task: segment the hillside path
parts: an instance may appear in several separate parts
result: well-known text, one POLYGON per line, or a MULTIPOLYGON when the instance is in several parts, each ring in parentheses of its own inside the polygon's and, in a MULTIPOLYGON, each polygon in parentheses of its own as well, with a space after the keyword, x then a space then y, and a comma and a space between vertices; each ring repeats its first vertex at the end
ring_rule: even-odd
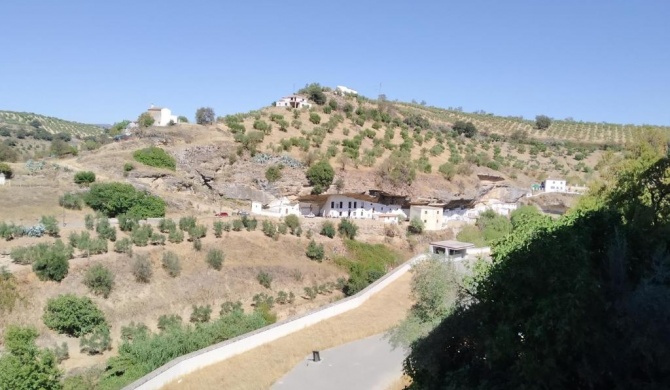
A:
POLYGON ((311 355, 273 385, 271 390, 309 390, 313 389, 328 390, 338 390, 342 389, 355 390, 385 390, 396 381, 402 374, 402 364, 407 352, 402 348, 393 349, 383 334, 380 334, 320 352, 321 362, 314 362, 311 355))

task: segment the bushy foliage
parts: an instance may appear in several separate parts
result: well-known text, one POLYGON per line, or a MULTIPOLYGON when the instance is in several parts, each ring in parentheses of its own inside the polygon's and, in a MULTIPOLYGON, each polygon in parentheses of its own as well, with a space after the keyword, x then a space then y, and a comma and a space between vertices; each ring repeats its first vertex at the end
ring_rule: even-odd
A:
POLYGON ((388 268, 397 264, 400 259, 399 254, 383 244, 369 244, 347 239, 345 243, 348 253, 346 257, 341 257, 336 259, 336 263, 345 268, 349 273, 349 277, 344 288, 345 295, 353 295, 360 291, 381 277, 386 273, 388 268))
POLYGON ((100 237, 113 242, 116 241, 116 228, 111 225, 108 218, 102 217, 98 219, 95 229, 99 236, 100 237))
POLYGON ((475 225, 482 231, 484 239, 487 243, 491 244, 509 234, 512 229, 512 224, 508 218, 498 214, 491 210, 484 211, 486 212, 481 213, 475 225))
POLYGON ((268 167, 265 173, 265 175, 266 179, 270 182, 275 182, 282 178, 281 167, 276 165, 271 165, 273 166, 268 167))
POLYGON ((409 233, 414 234, 422 234, 425 228, 425 226, 423 222, 420 218, 416 217, 415 217, 411 219, 407 229, 409 233))
POLYGON ((416 177, 416 170, 414 165, 408 152, 400 151, 394 151, 387 159, 383 161, 378 170, 378 173, 381 179, 390 184, 397 187, 406 186, 410 186, 416 177))
POLYGON ((101 354, 111 349, 111 338, 109 326, 106 324, 100 324, 94 328, 88 335, 83 335, 80 340, 80 351, 90 355, 101 354))
POLYGON ((33 270, 40 280, 50 280, 59 282, 67 276, 69 268, 69 259, 71 259, 73 254, 71 247, 67 246, 60 240, 56 240, 53 245, 48 245, 43 251, 41 250, 32 263, 32 268, 33 270))
POLYGON ((321 228, 320 233, 321 235, 326 236, 330 238, 334 238, 336 234, 336 230, 332 222, 328 221, 324 221, 321 228))
POLYGON ((535 119, 535 127, 538 129, 543 130, 548 129, 552 122, 552 119, 545 115, 537 115, 535 119))
POLYGON ((114 285, 114 275, 110 270, 98 262, 87 269, 85 274, 83 283, 96 295, 100 295, 107 299, 112 290, 114 285))
POLYGON ((338 226, 338 232, 343 238, 351 240, 355 239, 358 230, 358 226, 351 219, 346 218, 341 220, 338 226))
POLYGON ((0 222, 0 236, 7 241, 10 241, 14 239, 22 236, 24 230, 21 226, 11 223, 0 222))
POLYGON ((132 272, 134 276, 136 281, 140 283, 149 283, 153 274, 153 270, 151 262, 147 256, 142 255, 138 255, 133 262, 132 267, 132 272))
POLYGON ((140 332, 131 339, 124 339, 119 347, 119 356, 109 358, 106 371, 102 376, 101 385, 102 389, 113 388, 121 388, 144 375, 172 360, 183 355, 255 330, 268 324, 260 313, 254 313, 247 315, 239 312, 235 312, 208 323, 203 323, 195 327, 187 325, 177 325, 169 327, 160 333, 140 332))
POLYGON ((187 232, 194 228, 197 224, 197 218, 193 216, 188 216, 184 217, 181 217, 179 221, 179 227, 181 231, 187 232))
POLYGON ((275 224, 269 220, 263 220, 262 225, 262 229, 261 229, 265 236, 272 238, 273 237, 277 234, 277 229, 275 224))
POLYGON ((40 222, 44 227, 45 233, 52 237, 58 237, 60 231, 56 217, 52 216, 41 216, 40 222))
POLYGON ((87 214, 86 216, 85 214, 84 224, 86 229, 89 230, 93 230, 94 228, 95 222, 95 218, 93 215, 89 214, 87 214))
POLYGON ((92 185, 90 191, 83 197, 86 204, 94 210, 99 211, 109 217, 115 217, 121 214, 124 214, 129 217, 137 218, 164 217, 166 205, 163 200, 146 192, 138 191, 130 184, 116 183, 97 183, 92 185))
POLYGON ((181 266, 179 258, 177 254, 170 251, 168 251, 163 254, 162 259, 162 266, 171 277, 176 277, 180 275, 181 270, 181 266))
POLYGON ((23 390, 61 390, 62 386, 60 382, 63 372, 57 368, 57 359, 51 350, 38 348, 35 343, 38 334, 35 328, 22 328, 11 325, 4 330, 4 340, 5 352, 0 358, 0 389, 23 390))
POLYGON ((334 171, 331 165, 325 159, 311 166, 306 172, 306 176, 310 183, 313 187, 313 194, 319 194, 327 190, 330 185, 331 185, 334 178, 334 171))
POLYGON ((314 101, 318 105, 324 105, 327 101, 327 97, 323 91, 323 87, 318 83, 312 83, 297 91, 302 94, 306 94, 310 100, 314 101))
POLYGON ((81 172, 77 172, 74 176, 74 183, 77 184, 82 185, 86 185, 86 186, 96 181, 96 176, 94 172, 90 171, 79 171, 81 172))
POLYGON ((225 316, 234 313, 242 314, 244 311, 242 304, 242 302, 238 301, 235 302, 227 301, 221 305, 220 312, 220 316, 225 316))
POLYGON ((209 322, 211 317, 212 309, 210 305, 206 305, 201 306, 193 305, 192 309, 192 313, 190 317, 190 323, 204 323, 209 322))
POLYGON ((54 298, 49 299, 44 310, 43 320, 45 325, 56 332, 74 337, 78 337, 92 332, 94 328, 100 325, 106 325, 104 314, 88 297, 81 297, 71 294, 64 294, 54 298))
POLYGON ((475 125, 471 122, 465 122, 459 120, 454 123, 452 127, 454 131, 460 135, 464 135, 465 137, 470 138, 474 137, 477 133, 477 129, 475 125))
POLYGON ((143 224, 135 227, 130 234, 130 238, 133 244, 137 246, 147 246, 152 236, 153 232, 152 226, 147 224, 143 224))
POLYGON ((445 179, 450 180, 456 175, 456 168, 454 164, 450 162, 445 162, 439 166, 438 170, 442 175, 445 179))
POLYGON ((19 293, 16 278, 9 272, 5 266, 1 266, 0 269, 0 315, 4 315, 13 311, 16 304, 21 298, 21 294, 19 293))
POLYGON ((168 233, 173 230, 177 228, 175 221, 170 218, 164 218, 159 221, 158 228, 160 232, 164 233, 168 233))
POLYGON ((313 240, 311 240, 307 247, 306 254, 307 257, 313 260, 319 261, 319 262, 323 260, 325 253, 323 244, 318 244, 313 240))
POLYGON ((140 127, 145 128, 152 126, 155 123, 155 119, 147 112, 145 112, 138 116, 137 122, 140 127))
POLYGON ((284 222, 289 229, 291 233, 292 234, 297 235, 296 233, 297 231, 300 227, 300 221, 298 216, 293 214, 284 217, 284 222))
POLYGON ((145 165, 153 167, 171 169, 169 170, 176 171, 176 160, 162 148, 156 147, 150 147, 138 150, 133 153, 133 158, 137 161, 145 165))
POLYGON ((11 179, 13 176, 13 171, 11 167, 6 163, 0 163, 0 174, 4 175, 5 179, 11 179))
POLYGON ((171 328, 177 328, 181 327, 183 319, 178 315, 162 315, 159 317, 157 327, 163 331, 168 330, 171 328))
POLYGON ((221 238, 223 234, 224 228, 224 222, 220 221, 215 221, 213 224, 214 233, 216 238, 221 238))
POLYGON ((114 249, 115 252, 120 253, 124 253, 128 255, 128 256, 132 256, 132 241, 128 238, 125 237, 115 242, 114 249))
POLYGON ((76 210, 81 210, 83 206, 83 195, 76 193, 65 192, 59 199, 59 205, 67 209, 76 210))
POLYGON ((196 112, 195 116, 197 124, 204 125, 210 125, 214 123, 216 117, 214 110, 210 107, 200 107, 196 112))
POLYGON ((168 240, 172 243, 179 243, 183 242, 184 238, 184 233, 180 230, 175 229, 171 231, 170 231, 168 235, 168 240))
POLYGON ((225 258, 223 251, 216 249, 212 249, 208 251, 206 259, 207 264, 212 268, 216 270, 221 270, 223 262, 225 258))
POLYGON ((272 275, 264 271, 259 271, 259 272, 256 277, 259 283, 262 286, 269 289, 271 288, 271 284, 273 280, 273 279, 272 275))
POLYGON ((207 228, 205 225, 202 225, 198 224, 188 230, 189 237, 189 241, 194 241, 194 240, 203 238, 206 236, 207 228))

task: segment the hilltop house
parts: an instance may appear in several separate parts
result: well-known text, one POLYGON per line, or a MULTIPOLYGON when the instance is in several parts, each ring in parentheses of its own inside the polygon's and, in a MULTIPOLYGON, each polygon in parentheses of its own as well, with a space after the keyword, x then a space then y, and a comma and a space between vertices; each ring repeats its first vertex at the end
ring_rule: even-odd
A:
POLYGON ((541 189, 542 188, 544 192, 566 192, 566 180, 558 179, 548 179, 544 181, 543 181, 541 185, 541 189))
POLYGON ((398 221, 391 215, 396 215, 399 219, 404 220, 408 217, 402 207, 407 203, 407 197, 398 195, 394 195, 375 190, 371 190, 366 193, 326 194, 304 196, 300 198, 300 210, 301 214, 306 215, 312 214, 318 216, 333 218, 378 219, 383 219, 386 221, 398 221))
POLYGON ((279 100, 275 102, 275 106, 280 107, 303 108, 311 108, 311 105, 306 97, 299 95, 290 95, 279 100))
POLYGON ((442 229, 443 221, 443 205, 417 204, 412 204, 410 207, 409 217, 410 221, 417 218, 423 222, 425 230, 438 230, 442 229))
POLYGON ((155 107, 153 104, 147 111, 151 116, 154 120, 154 126, 168 126, 171 122, 175 124, 178 122, 178 117, 172 114, 170 109, 166 108, 155 107))
POLYGON ((344 86, 337 86, 335 90, 335 93, 339 95, 358 95, 358 93, 357 91, 344 86))

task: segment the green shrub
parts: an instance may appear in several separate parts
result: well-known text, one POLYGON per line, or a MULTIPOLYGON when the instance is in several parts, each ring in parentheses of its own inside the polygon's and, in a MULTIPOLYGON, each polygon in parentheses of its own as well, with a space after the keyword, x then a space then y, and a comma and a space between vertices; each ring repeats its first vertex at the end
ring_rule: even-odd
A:
POLYGON ((0 236, 7 241, 9 241, 15 238, 18 238, 22 236, 24 231, 22 226, 17 225, 10 223, 0 222, 0 236))
POLYGON ((33 261, 32 266, 33 270, 40 280, 49 280, 61 282, 68 273, 69 267, 69 261, 72 257, 72 251, 71 247, 67 246, 60 240, 56 240, 53 244, 49 246, 47 250, 42 253, 33 261))
POLYGON ((172 314, 174 315, 161 315, 158 320, 158 326, 157 324, 158 329, 163 330, 161 331, 167 330, 171 328, 180 327, 182 324, 182 318, 178 315, 172 314))
POLYGON ((79 232, 81 233, 71 232, 68 237, 69 243, 72 247, 82 250, 88 248, 91 238, 90 234, 86 231, 79 232))
POLYGON ((139 219, 138 217, 125 214, 121 214, 117 216, 120 231, 128 232, 132 230, 139 225, 139 219))
POLYGON ((92 332, 95 327, 106 324, 104 313, 87 297, 81 297, 71 294, 64 294, 54 298, 49 299, 44 310, 43 320, 45 325, 49 328, 59 333, 74 337, 78 337, 92 332))
POLYGON ((291 234, 297 235, 296 232, 300 227, 300 221, 297 215, 292 214, 284 217, 284 222, 291 232, 291 234))
POLYGON ((313 240, 311 240, 307 247, 306 253, 307 257, 313 260, 316 260, 320 262, 323 260, 325 254, 323 244, 318 244, 313 240))
POLYGON ((320 233, 321 235, 326 236, 332 239, 336 235, 336 231, 334 226, 332 222, 328 221, 324 221, 326 222, 323 222, 322 227, 320 233))
POLYGON ((135 246, 147 246, 151 237, 152 237, 153 231, 152 226, 147 224, 142 224, 144 225, 139 225, 133 229, 130 235, 130 238, 135 246))
POLYGON ((286 224, 282 223, 279 223, 277 226, 277 231, 278 233, 283 235, 287 234, 288 229, 287 228, 286 224))
POLYGON ((135 169, 134 165, 132 163, 126 162, 123 167, 124 172, 129 172, 135 169))
POLYGON ((162 267, 167 271, 168 275, 172 277, 176 277, 180 275, 181 269, 180 261, 178 255, 170 251, 168 251, 163 254, 162 259, 162 267))
POLYGON ((456 173, 456 169, 455 165, 449 162, 447 162, 441 165, 440 165, 438 170, 442 175, 445 179, 450 180, 454 177, 456 173))
POLYGON ((42 216, 40 222, 44 226, 46 234, 52 237, 58 237, 60 229, 59 230, 57 218, 53 216, 42 216))
POLYGON ((486 242, 480 229, 473 225, 465 225, 461 230, 456 236, 457 240, 464 242, 472 243, 478 247, 482 247, 486 246, 486 242))
POLYGON ((201 239, 197 238, 192 241, 194 250, 199 252, 200 251, 202 250, 202 243, 201 239))
POLYGON ((244 313, 244 308, 243 310, 242 302, 238 301, 235 302, 227 301, 221 305, 220 314, 220 316, 225 316, 233 313, 237 313, 241 314, 244 313))
POLYGON ((273 278, 269 273, 262 271, 260 271, 257 275, 257 279, 259 283, 260 284, 264 287, 270 289, 273 278))
POLYGON ((197 225, 193 227, 192 227, 188 230, 189 236, 189 241, 192 241, 196 239, 200 239, 206 237, 207 227, 203 225, 197 225))
POLYGON ((153 232, 151 235, 149 240, 151 245, 165 245, 166 238, 165 235, 161 234, 157 232, 153 232))
POLYGON ((75 193, 65 192, 59 199, 59 205, 67 209, 76 210, 81 210, 83 206, 83 198, 81 194, 75 193))
POLYGON ((108 218, 102 216, 98 221, 96 225, 96 231, 100 237, 113 242, 116 241, 116 228, 111 225, 108 218))
POLYGON ((241 218, 241 221, 243 225, 247 231, 252 231, 256 230, 258 222, 256 218, 254 217, 249 219, 246 215, 241 218))
POLYGON ((90 334, 82 336, 80 340, 80 351, 90 355, 101 354, 106 351, 111 349, 111 339, 109 327, 107 324, 101 324, 92 329, 90 334))
POLYGON ((221 221, 216 221, 213 223, 214 233, 216 238, 221 238, 223 233, 224 225, 225 224, 221 221))
POLYGON ((253 124, 253 128, 267 134, 271 131, 271 125, 261 119, 256 119, 253 124))
POLYGON ((319 194, 327 190, 332 183, 334 176, 334 171, 332 167, 327 161, 323 160, 313 165, 306 171, 306 176, 310 183, 313 187, 313 194, 319 194))
POLYGON ((335 259, 336 263, 346 269, 349 273, 349 277, 343 290, 348 295, 353 295, 360 291, 376 280, 383 276, 389 268, 396 265, 400 260, 400 255, 390 248, 382 244, 369 244, 351 240, 346 240, 345 245, 347 249, 347 257, 339 257, 335 259))
POLYGON ((192 309, 192 313, 190 317, 190 322, 198 324, 199 323, 204 323, 209 322, 211 317, 212 309, 210 305, 202 306, 193 305, 192 309))
POLYGON ((6 163, 2 162, 4 163, 0 163, 0 174, 4 175, 5 179, 11 179, 13 176, 13 171, 10 166, 6 163))
POLYGON ((230 222, 223 222, 223 230, 227 232, 230 232, 232 226, 230 222))
POLYGON ((358 228, 352 220, 348 219, 342 219, 338 226, 338 233, 343 237, 347 239, 354 240, 357 233, 358 228))
POLYGON ((415 217, 413 218, 412 218, 409 224, 407 229, 410 234, 422 234, 424 230, 425 226, 423 222, 420 218, 416 217, 415 217))
POLYGON ((101 237, 90 240, 83 246, 79 249, 86 253, 87 257, 91 255, 103 254, 108 252, 108 241, 101 237))
POLYGON ((137 161, 145 165, 153 167, 171 169, 169 170, 176 171, 176 160, 164 150, 158 147, 150 147, 135 151, 133 154, 133 158, 137 161))
POLYGON ((151 262, 147 256, 137 255, 132 265, 132 272, 135 277, 136 281, 142 283, 149 283, 153 274, 153 271, 151 262))
POLYGON ((16 279, 7 269, 4 265, 0 269, 0 315, 4 315, 13 311, 17 301, 21 299, 16 279))
POLYGON ((11 324, 4 330, 4 352, 0 359, 0 389, 23 390, 43 389, 48 390, 61 390, 60 380, 63 373, 57 366, 57 360, 52 351, 38 348, 34 341, 39 335, 34 328, 20 328, 11 324))
POLYGON ((175 229, 175 230, 170 231, 168 235, 168 240, 172 243, 179 243, 183 242, 184 238, 184 233, 180 230, 175 229))
POLYGON ((40 243, 35 245, 24 247, 13 247, 10 253, 10 257, 14 263, 24 265, 31 264, 39 258, 41 258, 49 249, 49 244, 45 243, 40 243))
POLYGON ((309 121, 314 124, 320 124, 321 120, 321 118, 317 113, 313 112, 309 114, 309 121))
POLYGON ((164 218, 159 221, 158 228, 160 232, 164 233, 168 233, 177 228, 175 221, 169 218, 164 218))
POLYGON ((154 217, 164 217, 166 204, 161 198, 142 191, 137 191, 132 185, 112 182, 113 183, 97 183, 92 185, 90 190, 84 195, 84 202, 95 211, 99 211, 109 217, 115 217, 121 214, 125 214, 138 219, 154 217))
POLYGON ((186 216, 188 217, 184 217, 180 218, 179 223, 179 227, 181 231, 187 232, 189 231, 196 226, 197 222, 197 218, 193 216, 186 216))
POLYGON ((206 259, 207 264, 212 268, 216 270, 221 270, 223 262, 225 258, 224 254, 221 250, 217 249, 212 249, 208 251, 206 259))
POLYGON ((69 353, 69 348, 67 343, 63 342, 61 345, 55 344, 53 348, 49 350, 51 350, 56 358, 57 362, 59 363, 70 358, 69 353))
POLYGON ((94 228, 95 222, 95 218, 93 215, 89 214, 86 214, 84 219, 85 227, 88 230, 93 230, 94 228))
POLYGON ((244 226, 244 225, 243 221, 239 219, 234 219, 232 225, 232 230, 235 231, 241 231, 244 226))
POLYGON ((309 300, 311 300, 315 299, 318 293, 318 288, 306 287, 304 289, 305 294, 309 300))
POLYGON ((114 249, 114 251, 118 253, 124 253, 128 255, 128 256, 132 256, 132 241, 128 238, 123 238, 115 242, 114 249))
POLYGON ((112 290, 114 285, 114 276, 110 270, 102 265, 97 263, 87 269, 84 278, 84 284, 96 295, 101 295, 105 298, 108 297, 112 290))
POLYGON ((96 176, 94 172, 88 171, 79 171, 81 172, 77 172, 74 176, 74 182, 75 184, 84 185, 88 185, 96 181, 96 176))
POLYGON ((271 165, 273 166, 268 167, 265 173, 265 175, 266 179, 270 182, 275 182, 282 178, 281 168, 280 167, 276 165, 271 165))
POLYGON ((277 232, 277 230, 275 224, 269 220, 264 220, 262 223, 262 231, 266 236, 271 238, 274 237, 277 232))

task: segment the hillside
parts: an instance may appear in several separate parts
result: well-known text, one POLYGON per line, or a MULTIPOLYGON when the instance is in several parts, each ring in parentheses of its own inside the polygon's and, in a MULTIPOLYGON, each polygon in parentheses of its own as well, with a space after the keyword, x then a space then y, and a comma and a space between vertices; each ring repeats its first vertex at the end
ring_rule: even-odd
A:
POLYGON ((105 129, 94 125, 79 123, 32 113, 7 111, 0 111, 0 128, 8 128, 12 130, 17 130, 21 129, 28 130, 32 130, 36 127, 31 124, 34 121, 38 121, 41 128, 52 134, 65 133, 75 137, 82 138, 88 136, 93 136, 101 134, 105 129))

